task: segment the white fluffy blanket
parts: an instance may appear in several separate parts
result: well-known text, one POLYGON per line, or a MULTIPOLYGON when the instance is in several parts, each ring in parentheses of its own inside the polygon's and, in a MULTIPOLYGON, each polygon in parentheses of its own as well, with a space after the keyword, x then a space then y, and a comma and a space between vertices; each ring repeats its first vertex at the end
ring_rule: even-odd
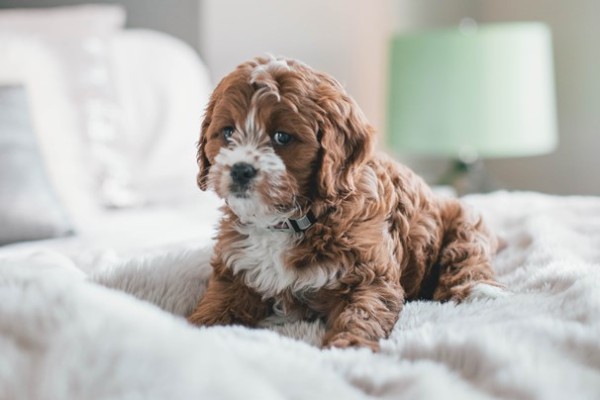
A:
POLYGON ((321 325, 302 323, 266 330, 254 330, 238 327, 194 328, 180 316, 190 310, 201 295, 208 272, 208 250, 168 248, 128 262, 88 279, 65 259, 55 254, 0 260, 0 399, 172 399, 301 398, 306 399, 399 398, 422 399, 441 398, 600 399, 600 198, 564 198, 533 194, 498 193, 466 199, 485 213, 491 225, 507 240, 509 247, 498 255, 495 265, 500 279, 514 294, 495 300, 478 300, 462 304, 426 302, 407 303, 390 338, 382 341, 379 355, 366 350, 322 350, 315 346, 323 332, 321 325))

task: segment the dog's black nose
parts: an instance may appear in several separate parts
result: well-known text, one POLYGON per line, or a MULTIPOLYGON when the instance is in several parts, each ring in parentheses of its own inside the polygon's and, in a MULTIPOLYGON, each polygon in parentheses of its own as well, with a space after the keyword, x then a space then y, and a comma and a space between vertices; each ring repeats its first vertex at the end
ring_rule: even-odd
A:
POLYGON ((231 171, 231 176, 234 183, 241 185, 245 185, 256 175, 257 171, 253 166, 247 163, 242 162, 238 162, 233 165, 231 171))

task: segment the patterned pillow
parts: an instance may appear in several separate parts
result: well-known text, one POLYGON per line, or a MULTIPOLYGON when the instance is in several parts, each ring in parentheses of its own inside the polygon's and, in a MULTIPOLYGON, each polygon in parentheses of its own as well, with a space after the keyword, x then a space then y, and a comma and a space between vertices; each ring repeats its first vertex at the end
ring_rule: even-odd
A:
POLYGON ((45 239, 62 236, 72 233, 71 226, 45 172, 44 164, 31 123, 26 92, 23 86, 0 86, 0 245, 21 241, 45 239))

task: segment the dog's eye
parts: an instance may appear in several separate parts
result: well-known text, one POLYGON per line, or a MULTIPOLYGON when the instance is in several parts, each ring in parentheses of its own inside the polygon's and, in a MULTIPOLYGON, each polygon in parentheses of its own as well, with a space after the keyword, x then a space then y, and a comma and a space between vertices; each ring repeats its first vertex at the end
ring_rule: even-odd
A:
POLYGON ((232 127, 224 127, 221 132, 224 139, 229 143, 234 132, 234 128, 232 127))
POLYGON ((282 146, 287 144, 292 140, 292 136, 287 133, 278 131, 273 136, 273 141, 278 145, 282 146))

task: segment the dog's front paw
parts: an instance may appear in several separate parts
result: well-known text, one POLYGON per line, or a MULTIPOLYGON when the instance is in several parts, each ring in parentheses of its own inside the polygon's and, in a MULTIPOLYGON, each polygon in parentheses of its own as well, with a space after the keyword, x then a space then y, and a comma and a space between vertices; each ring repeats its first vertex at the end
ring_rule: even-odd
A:
POLYGON ((348 332, 343 332, 324 339, 323 347, 328 348, 336 347, 337 348, 362 347, 370 348, 374 352, 378 352, 380 348, 378 342, 366 339, 348 332))
POLYGON ((490 281, 485 281, 483 282, 471 282, 452 288, 451 291, 452 295, 450 300, 458 303, 469 302, 475 300, 490 300, 497 299, 509 296, 511 292, 507 290, 504 286, 496 282, 490 281))
POLYGON ((489 283, 477 283, 473 284, 465 301, 482 300, 490 300, 504 298, 510 296, 511 292, 507 288, 500 284, 487 282, 489 283))

